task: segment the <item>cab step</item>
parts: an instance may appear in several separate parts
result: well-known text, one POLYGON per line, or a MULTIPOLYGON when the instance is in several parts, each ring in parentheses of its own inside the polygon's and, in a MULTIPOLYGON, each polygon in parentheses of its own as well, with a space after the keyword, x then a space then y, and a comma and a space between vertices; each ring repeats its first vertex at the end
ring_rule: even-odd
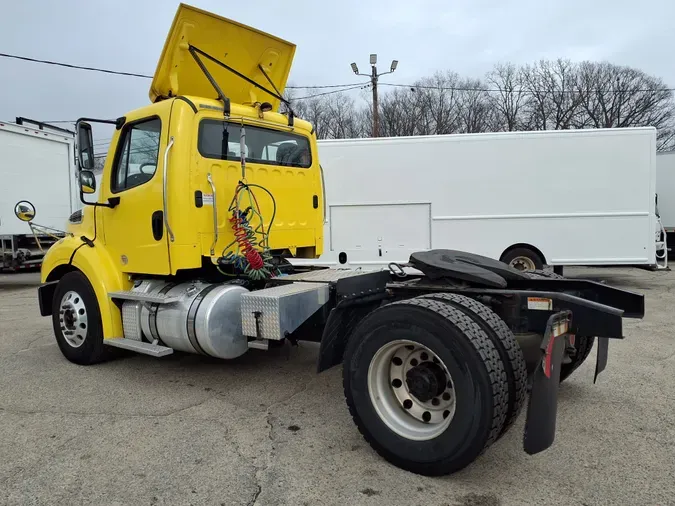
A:
POLYGON ((167 347, 153 344, 124 338, 112 338, 108 339, 104 339, 103 343, 107 345, 128 350, 158 358, 168 355, 173 353, 174 349, 167 347))
POLYGON ((111 292, 107 294, 111 298, 121 300, 127 300, 159 304, 166 304, 178 302, 181 297, 172 296, 168 296, 161 294, 149 294, 133 291, 119 291, 117 292, 111 292))

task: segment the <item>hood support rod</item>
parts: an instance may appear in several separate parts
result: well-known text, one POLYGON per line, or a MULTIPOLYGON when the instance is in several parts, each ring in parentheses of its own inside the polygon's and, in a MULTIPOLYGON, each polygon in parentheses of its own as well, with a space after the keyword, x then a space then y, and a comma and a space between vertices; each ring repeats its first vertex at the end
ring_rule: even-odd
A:
MULTIPOLYGON (((213 77, 208 71, 201 60, 200 55, 215 63, 273 97, 279 100, 290 108, 290 103, 279 94, 274 85, 260 65, 259 66, 263 74, 270 83, 275 88, 276 92, 270 90, 235 69, 213 57, 207 53, 194 46, 189 45, 189 51, 203 72, 218 94, 220 99, 227 102, 225 107, 228 117, 230 111, 229 100, 225 96, 213 77)), ((289 126, 293 126, 293 113, 291 112, 289 116, 289 126)))
POLYGON ((222 100, 224 105, 224 116, 229 118, 231 110, 229 97, 227 98, 211 74, 206 68, 198 54, 199 53, 211 59, 213 59, 195 47, 190 45, 188 50, 210 83, 214 88, 218 96, 218 99, 222 100))

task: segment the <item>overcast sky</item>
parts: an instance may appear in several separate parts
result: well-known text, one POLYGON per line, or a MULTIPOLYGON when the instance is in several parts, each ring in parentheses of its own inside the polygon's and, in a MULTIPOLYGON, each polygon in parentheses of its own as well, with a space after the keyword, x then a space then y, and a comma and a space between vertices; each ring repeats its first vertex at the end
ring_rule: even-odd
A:
MULTIPOLYGON (((633 66, 660 77, 675 88, 675 0, 644 0, 639 2, 619 0, 401 0, 277 1, 191 0, 190 4, 266 31, 298 45, 289 85, 314 85, 358 82, 348 66, 354 60, 362 71, 368 71, 368 54, 377 52, 383 71, 392 59, 399 59, 398 69, 386 81, 405 84, 440 70, 453 70, 464 76, 480 77, 497 62, 528 63, 540 58, 560 58, 602 60, 633 66)), ((152 75, 179 2, 172 0, 3 0, 0 22, 0 52, 152 75)), ((81 116, 114 117, 147 103, 150 80, 73 70, 0 58, 0 120, 13 120, 17 115, 45 121, 75 119, 81 116)))

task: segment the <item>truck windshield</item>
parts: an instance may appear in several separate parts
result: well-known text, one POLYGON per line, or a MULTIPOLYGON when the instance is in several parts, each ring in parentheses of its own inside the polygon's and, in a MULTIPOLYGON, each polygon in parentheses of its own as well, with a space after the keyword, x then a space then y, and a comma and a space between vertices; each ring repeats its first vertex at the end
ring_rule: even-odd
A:
MULTIPOLYGON (((311 154, 309 142, 307 138, 297 134, 255 126, 245 125, 246 159, 248 163, 255 163, 306 168, 311 167, 311 154)), ((239 142, 241 123, 230 123, 219 120, 206 119, 201 121, 199 128, 198 149, 202 157, 236 161, 240 159, 240 146, 239 142)))

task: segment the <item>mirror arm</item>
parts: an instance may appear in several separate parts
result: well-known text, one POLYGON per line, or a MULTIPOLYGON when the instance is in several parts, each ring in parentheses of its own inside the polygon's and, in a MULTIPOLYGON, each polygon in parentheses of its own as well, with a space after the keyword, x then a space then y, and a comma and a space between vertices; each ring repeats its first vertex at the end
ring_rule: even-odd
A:
POLYGON ((107 203, 87 202, 84 198, 84 193, 80 191, 80 200, 83 204, 96 207, 103 207, 112 209, 118 206, 120 202, 121 198, 119 197, 113 197, 109 198, 107 203))

